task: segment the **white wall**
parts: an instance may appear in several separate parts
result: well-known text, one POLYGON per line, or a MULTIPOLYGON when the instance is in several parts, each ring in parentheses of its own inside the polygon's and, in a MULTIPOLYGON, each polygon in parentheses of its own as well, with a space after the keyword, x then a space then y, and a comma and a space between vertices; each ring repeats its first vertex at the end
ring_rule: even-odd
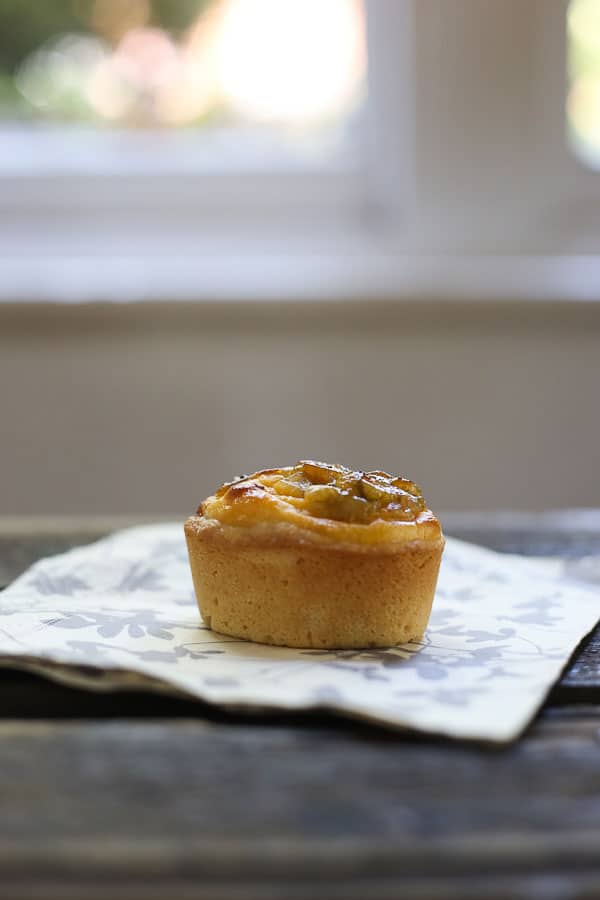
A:
POLYGON ((281 304, 70 306, 5 305, 0 307, 0 512, 4 514, 61 513, 185 514, 218 483, 238 473, 312 457, 402 472, 423 483, 431 505, 443 509, 522 508, 600 505, 600 310, 597 304, 446 304, 422 303, 297 306, 281 304))

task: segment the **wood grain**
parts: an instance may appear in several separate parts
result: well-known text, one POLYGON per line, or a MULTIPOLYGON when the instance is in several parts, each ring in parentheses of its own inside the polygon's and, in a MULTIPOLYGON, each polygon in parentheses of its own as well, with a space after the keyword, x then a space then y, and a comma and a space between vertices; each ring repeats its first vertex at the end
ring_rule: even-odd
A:
POLYGON ((5 722, 0 725, 0 876, 11 897, 106 896, 192 896, 217 898, 288 897, 525 897, 547 886, 541 896, 593 896, 600 887, 600 752, 598 736, 598 708, 576 716, 546 717, 516 746, 500 753, 433 741, 410 740, 362 729, 218 724, 194 721, 119 723, 37 723, 5 722))
MULTIPOLYGON (((544 711, 522 740, 503 750, 397 734, 336 718, 312 715, 230 715, 200 703, 135 693, 100 695, 63 687, 11 669, 0 672, 0 895, 20 900, 135 900, 142 897, 211 900, 306 900, 368 900, 372 898, 473 898, 597 898, 600 891, 600 633, 578 655, 544 711)), ((600 551, 600 530, 580 522, 565 530, 564 516, 551 522, 483 518, 478 525, 470 514, 446 530, 502 549, 534 554, 558 546, 573 556, 600 551)), ((0 530, 0 570, 7 581, 40 557, 95 538, 109 528, 88 528, 0 530)))

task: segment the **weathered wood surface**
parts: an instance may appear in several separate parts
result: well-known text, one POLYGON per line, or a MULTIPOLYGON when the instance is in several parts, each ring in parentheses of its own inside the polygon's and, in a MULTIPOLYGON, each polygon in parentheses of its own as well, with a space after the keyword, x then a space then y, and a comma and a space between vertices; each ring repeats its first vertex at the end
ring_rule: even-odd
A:
MULTIPOLYGON (((324 716, 232 716, 196 703, 139 694, 98 695, 65 688, 16 671, 0 671, 0 896, 26 900, 169 898, 345 900, 380 898, 594 898, 600 897, 600 640, 598 635, 581 653, 526 736, 510 748, 498 750, 402 735, 324 716)), ((463 517, 462 529, 447 523, 447 531, 507 550, 534 553, 556 541, 573 556, 600 551, 600 525, 564 531, 513 527, 469 532, 463 517)), ((11 536, 0 529, 0 560, 11 578, 36 558, 98 536, 92 530, 11 536)))
POLYGON ((600 776, 599 709, 544 717, 525 739, 508 750, 492 752, 447 743, 413 740, 348 725, 237 725, 190 720, 125 722, 27 723, 6 721, 0 725, 0 879, 5 895, 15 898, 122 897, 278 898, 461 897, 600 897, 600 776))

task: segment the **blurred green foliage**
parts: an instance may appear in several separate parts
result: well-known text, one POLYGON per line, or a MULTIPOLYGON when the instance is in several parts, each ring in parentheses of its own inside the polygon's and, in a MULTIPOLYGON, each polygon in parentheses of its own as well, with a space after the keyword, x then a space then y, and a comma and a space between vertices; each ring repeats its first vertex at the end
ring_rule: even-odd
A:
POLYGON ((85 25, 76 9, 76 4, 70 0, 42 0, 42 2, 24 2, 24 0, 0 0, 0 68, 11 71, 32 51, 54 34, 66 31, 85 30, 85 25))
MULTIPOLYGON (((51 37, 66 32, 93 33, 92 18, 94 0, 0 0, 0 71, 12 72, 24 58, 51 37)), ((210 4, 212 0, 149 0, 150 16, 147 24, 160 26, 176 34, 185 29, 210 4)), ((127 8, 127 0, 113 0, 116 7, 127 8)))
POLYGON ((176 34, 184 30, 205 10, 211 5, 214 0, 151 0, 150 4, 151 12, 151 24, 158 25, 176 34))

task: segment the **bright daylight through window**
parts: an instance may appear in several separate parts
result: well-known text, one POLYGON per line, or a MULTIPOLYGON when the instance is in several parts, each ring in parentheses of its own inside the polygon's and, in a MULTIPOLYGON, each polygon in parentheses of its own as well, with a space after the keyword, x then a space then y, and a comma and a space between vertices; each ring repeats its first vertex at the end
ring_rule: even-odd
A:
POLYGON ((569 89, 567 105, 567 117, 570 142, 577 156, 590 167, 600 170, 600 0, 571 0, 568 13, 568 49, 569 89))
POLYGON ((173 146, 173 135, 197 138, 225 161, 244 157, 245 148, 259 158, 275 146, 283 156, 323 160, 337 151, 352 129, 365 93, 365 32, 363 7, 359 0, 127 0, 0 0, 0 141, 32 155, 31 137, 54 136, 54 145, 94 154, 94 135, 106 142, 127 134, 161 133, 166 146, 173 146), (60 137, 69 128, 69 143, 60 137))

